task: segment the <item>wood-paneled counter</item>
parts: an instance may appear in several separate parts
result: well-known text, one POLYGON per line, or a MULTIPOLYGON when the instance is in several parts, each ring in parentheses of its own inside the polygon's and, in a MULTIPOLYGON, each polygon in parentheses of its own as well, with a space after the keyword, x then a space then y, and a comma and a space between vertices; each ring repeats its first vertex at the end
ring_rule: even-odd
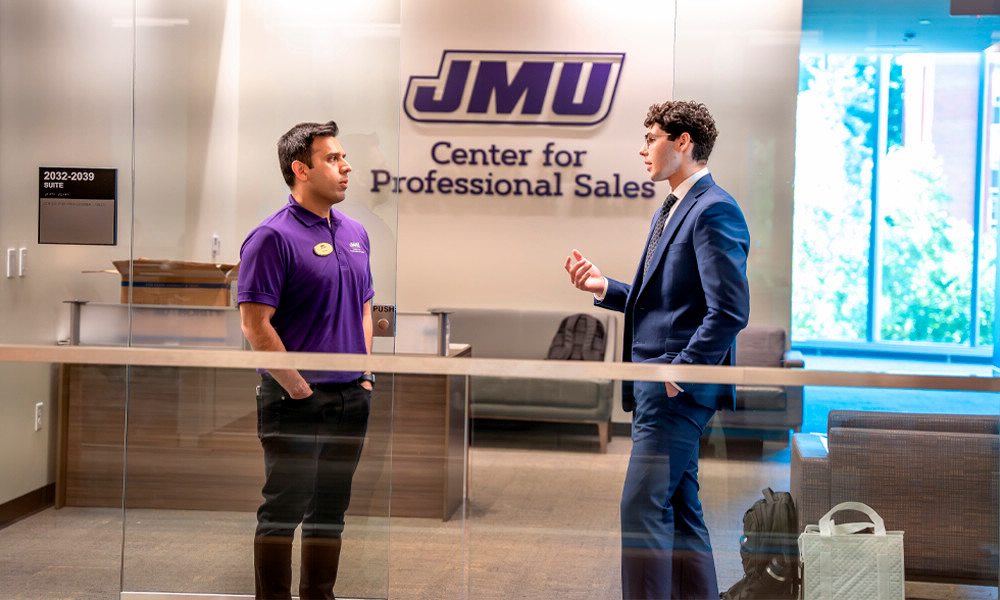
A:
MULTIPOLYGON (((254 390, 260 377, 251 370, 198 368, 62 365, 60 372, 60 427, 55 506, 121 506, 124 486, 127 507, 209 510, 255 511, 261 501, 260 489, 263 482, 263 455, 257 435, 254 390)), ((463 477, 467 468, 466 421, 467 378, 463 376, 378 374, 365 448, 354 481, 350 514, 378 516, 392 516, 449 518, 463 502, 463 477)), ((452 349, 452 357, 469 356, 469 346, 452 349)))

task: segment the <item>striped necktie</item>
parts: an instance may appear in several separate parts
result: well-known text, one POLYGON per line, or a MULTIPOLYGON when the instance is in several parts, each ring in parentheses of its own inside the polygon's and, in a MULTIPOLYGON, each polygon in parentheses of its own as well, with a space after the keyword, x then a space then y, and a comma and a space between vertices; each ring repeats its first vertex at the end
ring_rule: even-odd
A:
POLYGON ((658 242, 663 232, 665 222, 672 208, 678 199, 672 192, 665 200, 657 217, 649 242, 645 256, 643 271, 643 275, 647 272, 658 242))

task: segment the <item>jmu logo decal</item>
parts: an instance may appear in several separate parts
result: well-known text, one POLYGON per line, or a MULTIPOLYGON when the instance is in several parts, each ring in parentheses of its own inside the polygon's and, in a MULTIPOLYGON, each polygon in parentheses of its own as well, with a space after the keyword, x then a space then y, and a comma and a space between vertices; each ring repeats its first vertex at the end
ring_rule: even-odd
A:
POLYGON ((404 100, 404 110, 412 121, 437 123, 491 123, 580 126, 599 123, 606 118, 612 105, 625 57, 625 53, 589 53, 444 50, 437 76, 410 76, 404 100))

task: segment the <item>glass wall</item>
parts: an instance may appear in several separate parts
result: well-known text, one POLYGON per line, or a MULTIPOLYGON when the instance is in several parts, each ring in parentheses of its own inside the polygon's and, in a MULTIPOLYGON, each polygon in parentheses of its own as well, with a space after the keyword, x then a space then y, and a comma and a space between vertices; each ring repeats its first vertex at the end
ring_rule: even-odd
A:
MULTIPOLYGON (((997 252, 996 197, 992 192, 991 135, 994 52, 977 46, 976 36, 966 40, 949 40, 953 46, 937 52, 917 49, 892 53, 861 53, 862 49, 877 46, 864 39, 854 41, 857 52, 850 52, 850 46, 816 43, 802 51, 796 136, 796 235, 793 339, 803 342, 889 342, 895 352, 950 352, 987 358, 993 343, 997 252)), ((932 37, 943 25, 928 24, 920 33, 932 37)))
MULTIPOLYGON (((810 42, 837 33, 833 9, 794 0, 618 3, 517 0, 496 6, 459 0, 162 2, 141 0, 87 2, 0 3, 0 258, 0 303, 10 316, 0 334, 0 534, 0 589, 6 599, 254 597, 254 536, 265 471, 255 396, 260 370, 371 370, 377 375, 363 447, 352 483, 335 590, 338 598, 622 598, 622 498, 636 433, 622 381, 710 383, 734 391, 734 409, 715 412, 689 449, 720 592, 742 579, 743 514, 768 489, 792 492, 798 510, 796 528, 784 539, 794 556, 798 534, 841 501, 866 502, 905 537, 907 597, 995 598, 997 565, 1000 380, 991 365, 795 351, 801 341, 912 344, 957 347, 983 357, 996 333, 995 57, 981 52, 816 49, 810 42), (641 152, 648 105, 671 98, 704 101, 720 132, 708 166, 714 180, 737 200, 749 227, 750 320, 737 339, 733 367, 631 364, 626 319, 568 283, 563 262, 576 248, 611 277, 630 282, 668 184, 651 182, 641 152), (242 242, 254 227, 289 201, 276 162, 276 142, 295 122, 336 120, 350 169, 347 198, 337 208, 363 224, 371 244, 375 338, 372 356, 252 352, 234 299, 242 242), (596 316, 590 360, 552 360, 548 352, 566 316, 596 316), (926 511, 941 497, 957 498, 947 520, 926 511)), ((292 547, 292 590, 298 590, 303 553, 301 529, 292 547)))
MULTIPOLYGON (((256 225, 290 201, 289 191, 277 166, 277 139, 295 123, 338 121, 338 140, 351 167, 348 199, 336 209, 362 222, 369 235, 376 305, 395 305, 395 197, 372 197, 364 180, 372 167, 394 161, 398 150, 399 6, 393 3, 303 3, 294 10, 275 2, 160 3, 139 1, 135 7, 133 258, 136 278, 130 289, 134 303, 132 337, 136 341, 140 296, 148 291, 138 279, 147 260, 169 259, 169 268, 216 265, 233 293, 222 302, 234 306, 242 242, 256 225)), ((264 408, 255 405, 254 392, 261 378, 248 369, 132 369, 129 374, 122 593, 253 594, 253 560, 267 566, 267 558, 250 553, 265 470, 257 422, 264 408)), ((350 512, 343 527, 338 595, 363 598, 387 597, 391 426, 393 377, 387 375, 372 400, 363 451, 353 481, 350 512)), ((300 561, 315 561, 316 541, 296 536, 291 585, 298 590, 300 561)), ((241 335, 226 340, 238 351, 243 345, 241 335)))
MULTIPOLYGON (((373 250, 370 257, 377 306, 395 306, 396 198, 368 195, 365 173, 398 160, 399 3, 301 3, 295 11, 271 2, 131 2, 4 4, 0 7, 2 172, 0 235, 14 262, 4 272, 3 304, 10 318, 1 342, 45 347, 219 349, 239 355, 246 348, 235 300, 241 245, 251 229, 290 200, 277 163, 277 138, 297 122, 335 120, 357 180, 341 210, 365 225, 373 250)), ((135 365, 119 357, 107 363, 4 366, 4 381, 13 392, 3 410, 12 447, 31 447, 31 459, 5 461, 1 503, 15 516, 47 502, 59 508, 34 517, 43 529, 17 562, 25 567, 1 586, 10 597, 106 597, 159 594, 253 594, 253 537, 264 474, 254 395, 261 377, 245 365, 135 365), (72 555, 53 554, 54 545, 73 549, 72 555), (18 426, 26 412, 30 430, 18 426), (52 574, 73 573, 63 582, 52 574)), ((344 565, 337 592, 356 597, 387 597, 389 483, 393 374, 386 373, 374 398, 344 535, 344 565)), ((376 350, 392 353, 392 337, 379 337, 376 350)))
MULTIPOLYGON (((4 259, 0 303, 5 311, 2 344, 51 347, 70 341, 70 300, 119 303, 120 279, 111 261, 130 257, 132 118, 132 3, 111 1, 88 5, 56 1, 35 3, 3 2, 0 6, 0 242, 4 259), (74 185, 98 193, 63 200, 74 185), (101 172, 100 180, 70 181, 71 176, 101 172), (62 244, 49 242, 78 241, 82 231, 88 244, 62 244)), ((128 388, 122 365, 97 366, 94 372, 105 380, 105 408, 72 426, 58 391, 71 382, 59 360, 26 364, 3 362, 0 378, 7 391, 0 402, 3 448, 0 485, 5 524, 40 507, 62 506, 72 467, 89 456, 62 453, 66 439, 87 445, 108 460, 85 476, 97 487, 108 490, 108 502, 46 510, 3 529, 3 594, 18 598, 65 597, 108 598, 120 592, 122 557, 122 452, 124 437, 123 404, 128 388), (74 553, 56 553, 59 547, 74 548, 74 553), (12 538, 12 527, 24 528, 12 538)), ((125 344, 127 337, 111 343, 125 344)))

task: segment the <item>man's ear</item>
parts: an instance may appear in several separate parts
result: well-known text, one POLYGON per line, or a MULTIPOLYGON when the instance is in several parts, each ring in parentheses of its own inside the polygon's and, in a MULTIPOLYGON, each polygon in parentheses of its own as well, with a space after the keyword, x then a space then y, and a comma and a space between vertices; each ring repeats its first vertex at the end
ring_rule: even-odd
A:
POLYGON ((308 180, 308 172, 309 168, 306 164, 301 161, 296 160, 291 163, 291 168, 296 177, 297 180, 304 181, 308 180))
POLYGON ((676 147, 681 153, 690 157, 693 156, 694 141, 688 132, 684 131, 674 140, 678 144, 676 147))

